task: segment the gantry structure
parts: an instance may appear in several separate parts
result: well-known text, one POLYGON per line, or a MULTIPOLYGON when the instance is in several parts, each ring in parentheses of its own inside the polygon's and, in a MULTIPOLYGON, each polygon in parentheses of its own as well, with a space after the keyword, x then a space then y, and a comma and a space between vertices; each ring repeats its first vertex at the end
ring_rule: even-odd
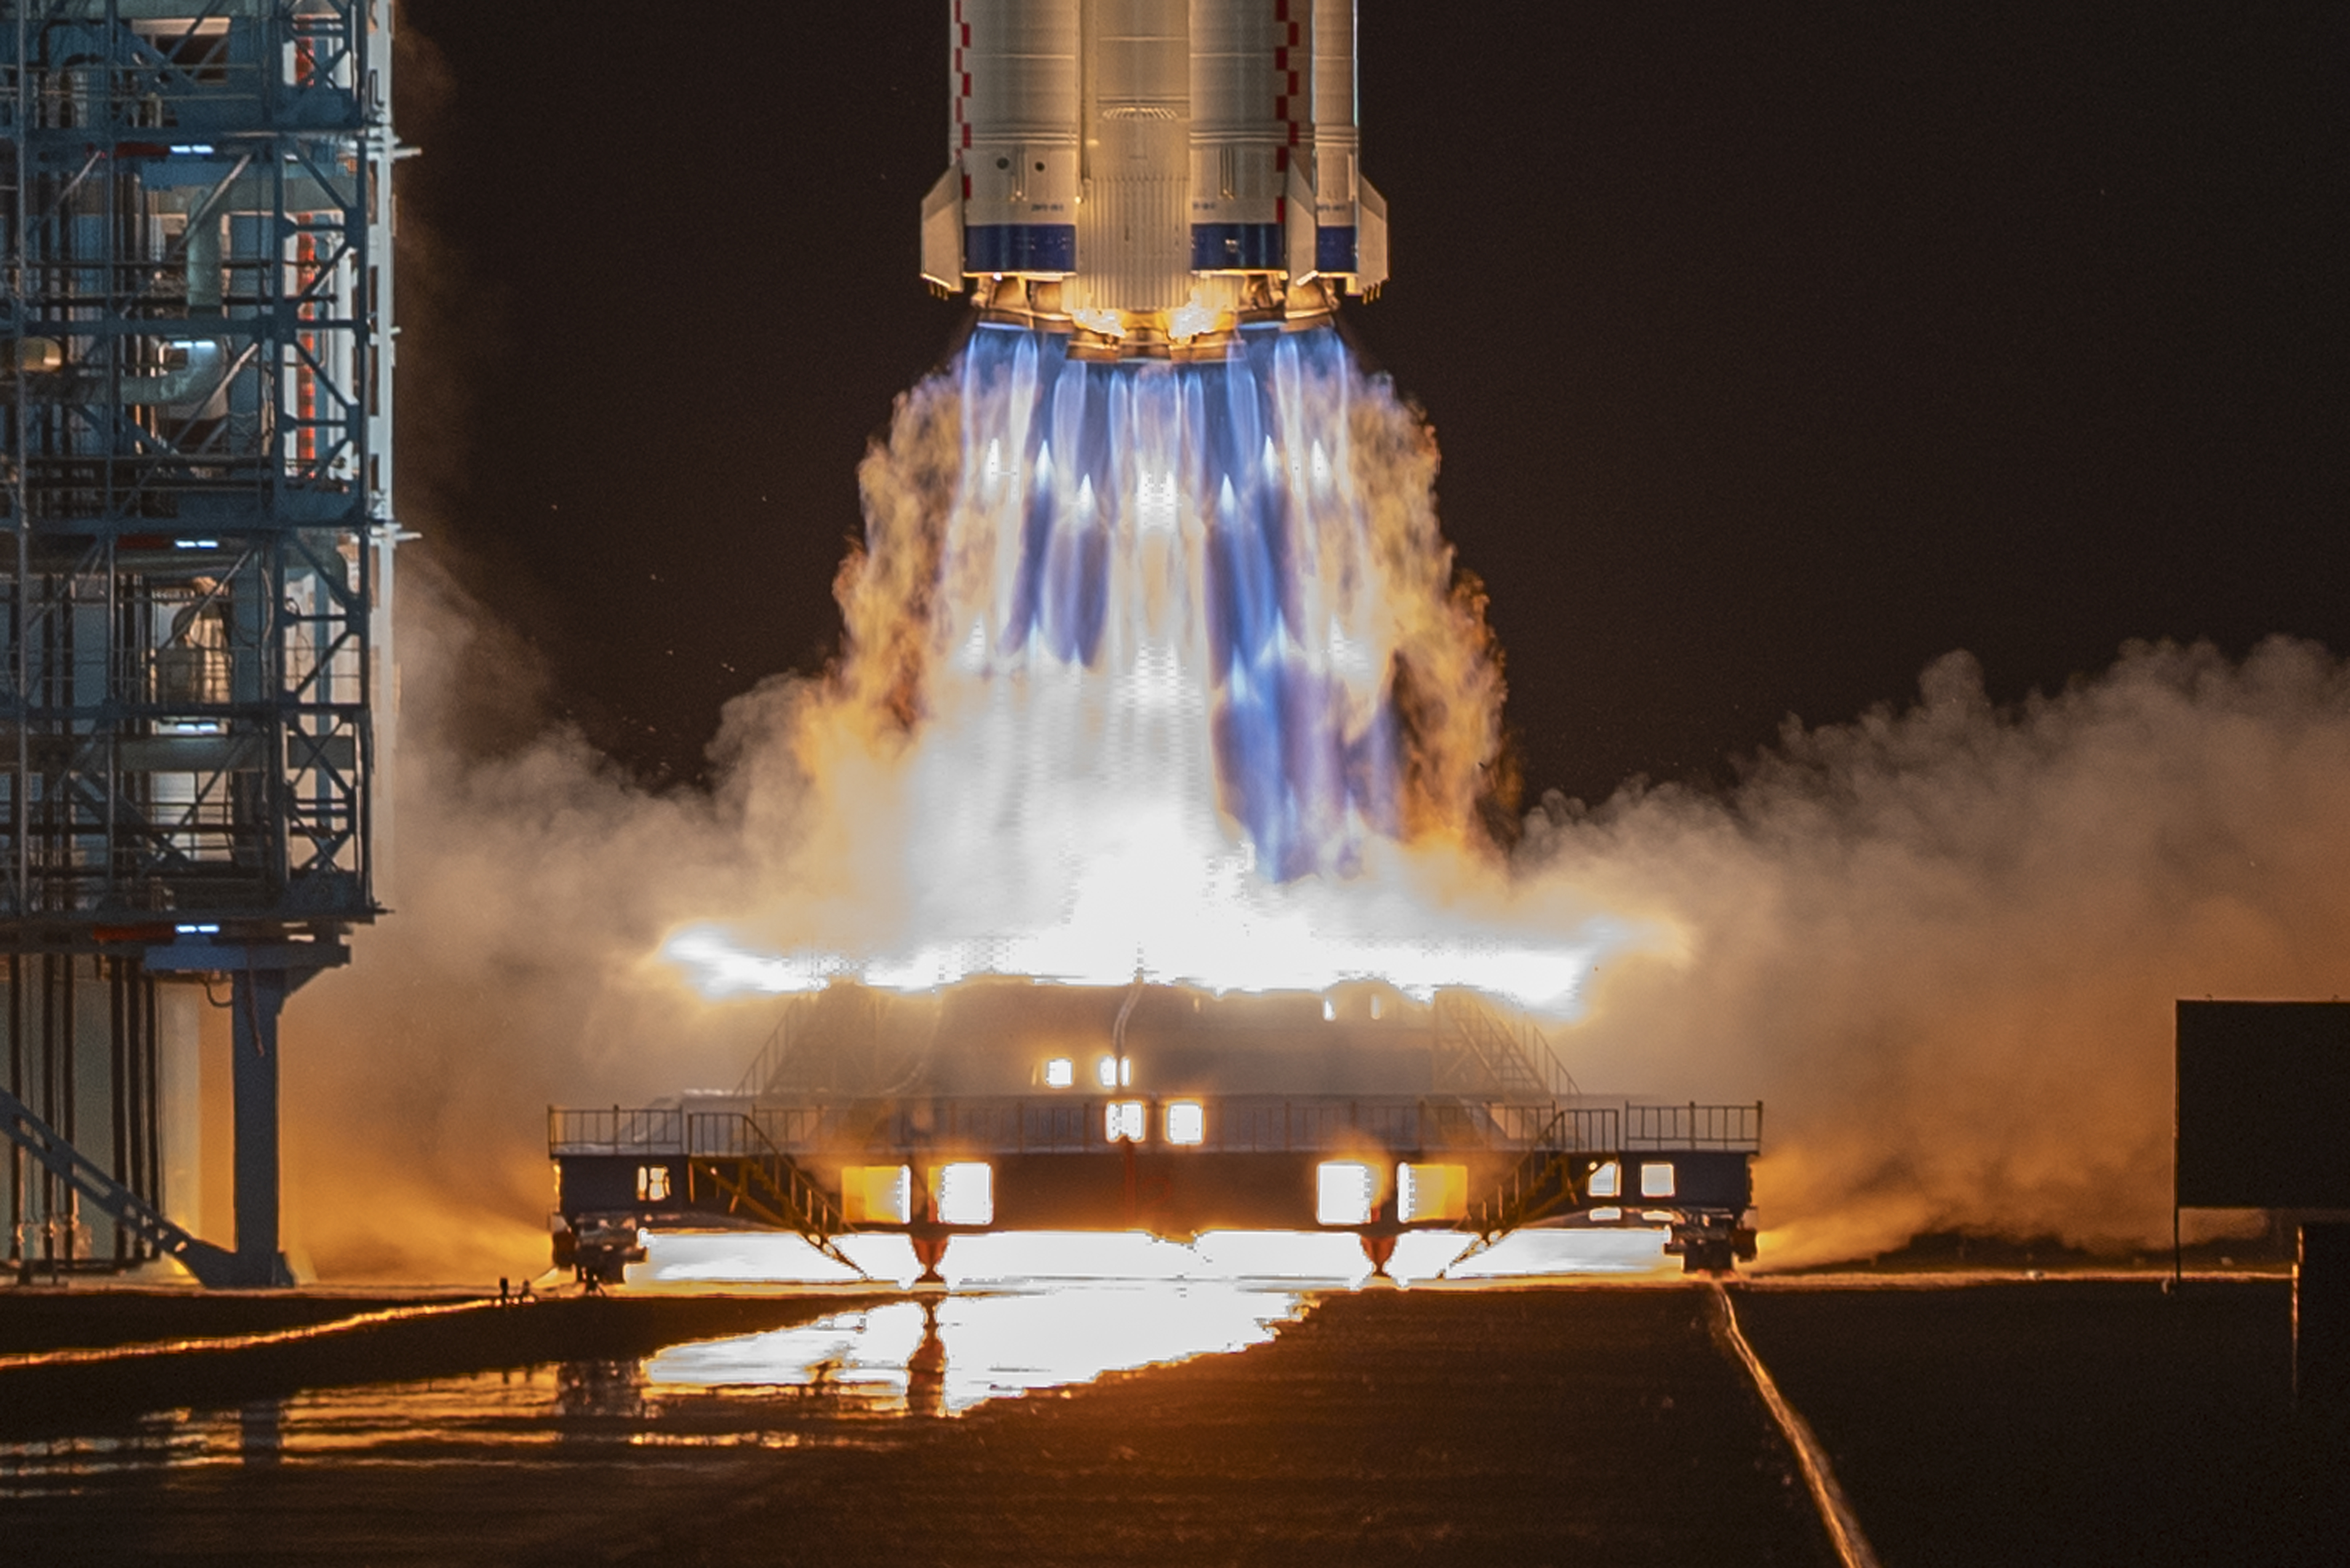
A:
POLYGON ((389 754, 393 504, 391 0, 0 0, 0 954, 5 954, 8 1245, 16 1269, 124 1266, 171 1253, 211 1283, 278 1283, 277 1020, 287 994, 346 956, 349 929, 375 918, 383 812, 373 784, 389 754), (232 1012, 235 1237, 231 1247, 198 1241, 182 1195, 165 1190, 170 1101, 192 1093, 192 1040, 175 1040, 169 994, 197 980, 232 1012))

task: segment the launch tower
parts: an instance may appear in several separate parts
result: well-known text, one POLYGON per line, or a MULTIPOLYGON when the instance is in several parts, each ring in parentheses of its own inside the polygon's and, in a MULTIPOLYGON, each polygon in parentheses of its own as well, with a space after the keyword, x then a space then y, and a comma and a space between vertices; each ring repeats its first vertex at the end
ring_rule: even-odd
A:
POLYGON ((287 993, 347 956, 344 935, 377 914, 376 851, 384 835, 371 782, 389 748, 390 589, 397 530, 392 504, 390 0, 0 0, 0 910, 11 1262, 19 1269, 124 1266, 169 1252, 213 1284, 282 1281, 277 1247, 277 1016, 287 993), (195 1241, 186 1193, 165 1190, 167 1107, 194 1090, 193 980, 234 1014, 234 1248, 195 1241))

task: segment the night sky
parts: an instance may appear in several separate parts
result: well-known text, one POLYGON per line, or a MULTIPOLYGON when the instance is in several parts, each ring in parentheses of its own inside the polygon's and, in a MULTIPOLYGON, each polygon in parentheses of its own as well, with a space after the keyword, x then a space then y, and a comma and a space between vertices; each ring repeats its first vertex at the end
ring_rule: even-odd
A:
MULTIPOLYGON (((1489 584, 1527 784, 1598 800, 1628 777, 1724 779, 1793 712, 1815 724, 1910 697, 1923 665, 1954 647, 1975 652, 2001 701, 2101 670, 2127 639, 2210 639, 2235 653, 2278 631, 2350 649, 2350 351, 2345 6, 1514 5, 1360 0, 1365 169, 1390 202, 1394 279, 1381 301, 1347 313, 1357 343, 1433 421, 1445 457, 1439 504, 1463 563, 1489 584)), ((858 517, 854 467, 900 391, 940 360, 963 307, 931 298, 917 275, 917 204, 946 161, 945 0, 679 9, 587 0, 556 7, 408 0, 400 124, 423 155, 402 167, 401 508, 429 556, 538 648, 550 706, 650 784, 698 779, 722 703, 767 673, 819 668, 837 635, 829 584, 858 517)))

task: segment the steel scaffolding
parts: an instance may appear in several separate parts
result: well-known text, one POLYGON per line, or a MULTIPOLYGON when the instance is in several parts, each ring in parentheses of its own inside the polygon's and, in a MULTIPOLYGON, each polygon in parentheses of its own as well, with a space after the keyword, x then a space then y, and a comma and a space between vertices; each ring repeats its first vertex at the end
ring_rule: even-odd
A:
MULTIPOLYGON (((230 975, 236 1035, 237 1256, 249 1275, 276 1277, 276 1023, 284 995, 343 956, 342 936, 376 914, 374 775, 386 742, 391 563, 391 167, 390 0, 0 0, 0 333, 5 336, 0 616, 0 944, 9 955, 9 1087, 26 1105, 68 1111, 56 1128, 150 1206, 157 1205, 155 1100, 135 1050, 112 1050, 123 1070, 97 1071, 83 1059, 124 1029, 153 976, 230 975), (57 1008, 54 993, 110 975, 118 1012, 57 1008), (110 1141, 71 1115, 73 1097, 101 1084, 113 1106, 110 1141)), ((43 1227, 46 1262, 74 1189, 18 1151, 10 1179, 12 1254, 27 1270, 31 1227, 43 1227)), ((136 1226, 116 1225, 111 1255, 130 1262, 153 1248, 136 1226)))

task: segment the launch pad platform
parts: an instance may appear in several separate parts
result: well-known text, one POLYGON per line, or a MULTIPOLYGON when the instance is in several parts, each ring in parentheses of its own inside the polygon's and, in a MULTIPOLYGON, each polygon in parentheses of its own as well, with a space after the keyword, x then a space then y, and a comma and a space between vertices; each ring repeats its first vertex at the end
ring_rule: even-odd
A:
POLYGON ((1526 1225, 1664 1229, 1689 1272, 1726 1270, 1754 1256, 1751 1163, 1760 1147, 1762 1105, 1655 1104, 1581 1095, 1534 1026, 1465 992, 1441 992, 1425 1004, 1373 983, 1322 993, 1217 997, 1176 987, 1083 988, 978 981, 937 996, 907 998, 842 984, 795 1002, 739 1087, 644 1106, 549 1109, 549 1150, 559 1178, 555 1257, 587 1278, 618 1281, 648 1229, 744 1226, 792 1231, 837 1258, 836 1238, 860 1231, 904 1233, 931 1272, 954 1235, 998 1231, 1139 1231, 1179 1241, 1217 1229, 1348 1232, 1382 1271, 1399 1234, 1415 1229, 1462 1232, 1482 1246, 1526 1225))

